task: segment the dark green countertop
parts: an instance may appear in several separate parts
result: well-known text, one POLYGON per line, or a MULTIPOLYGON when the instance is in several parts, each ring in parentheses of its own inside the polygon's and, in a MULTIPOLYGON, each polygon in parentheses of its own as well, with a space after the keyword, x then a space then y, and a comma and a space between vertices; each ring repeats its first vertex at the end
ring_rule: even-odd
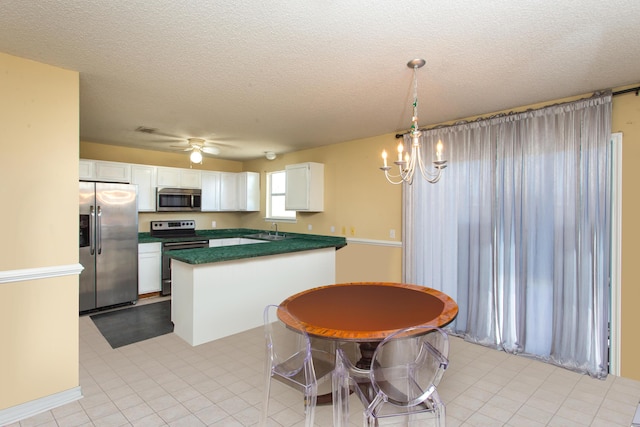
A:
MULTIPOLYGON (((333 247, 339 249, 347 245, 346 238, 329 236, 281 232, 286 235, 287 239, 276 241, 267 241, 263 243, 244 244, 228 246, 171 251, 165 252, 172 258, 190 264, 203 264, 280 254, 326 248, 333 247)), ((267 230, 245 229, 216 229, 212 230, 199 230, 195 233, 197 238, 216 239, 242 237, 252 234, 270 232, 267 230)), ((161 238, 151 237, 149 233, 139 233, 139 243, 164 242, 170 242, 190 240, 194 238, 161 238)))

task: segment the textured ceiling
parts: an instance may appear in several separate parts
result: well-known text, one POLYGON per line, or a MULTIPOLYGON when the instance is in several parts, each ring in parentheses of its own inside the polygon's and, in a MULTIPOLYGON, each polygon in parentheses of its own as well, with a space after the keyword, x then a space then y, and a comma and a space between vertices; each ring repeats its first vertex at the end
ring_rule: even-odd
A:
POLYGON ((284 152, 406 130, 410 126, 411 70, 405 64, 415 57, 428 61, 419 71, 420 125, 427 125, 640 82, 640 2, 636 0, 542 0, 372 1, 294 0, 273 1, 149 0, 3 0, 0 15, 0 51, 80 72, 80 128, 81 140, 166 150, 192 136, 212 140, 221 148, 219 158, 242 160, 260 157, 266 151, 284 152), (157 134, 135 132, 139 126, 157 129, 157 134))

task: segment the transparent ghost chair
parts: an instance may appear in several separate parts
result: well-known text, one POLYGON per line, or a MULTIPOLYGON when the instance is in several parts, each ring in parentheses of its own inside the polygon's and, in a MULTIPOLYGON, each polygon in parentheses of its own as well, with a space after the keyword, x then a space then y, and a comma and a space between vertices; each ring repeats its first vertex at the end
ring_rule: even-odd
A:
POLYGON ((265 384, 263 399, 263 406, 259 426, 267 426, 270 396, 272 389, 272 378, 303 393, 299 403, 304 404, 305 414, 305 427, 313 427, 318 390, 318 384, 324 382, 331 384, 331 375, 335 362, 335 354, 328 351, 312 348, 310 339, 301 323, 284 308, 276 305, 268 305, 264 311, 264 321, 266 345, 265 384), (289 326, 281 320, 282 316, 286 317, 289 326))
POLYGON ((382 420, 395 422, 402 421, 405 426, 414 423, 419 426, 430 425, 445 426, 445 407, 438 394, 436 388, 448 365, 449 340, 446 332, 438 328, 426 326, 403 329, 389 336, 380 343, 374 353, 370 369, 358 369, 340 348, 336 350, 336 364, 333 376, 334 425, 348 426, 349 410, 349 392, 355 392, 364 405, 363 417, 365 426, 379 426, 382 420), (426 424, 429 419, 431 424, 426 424))

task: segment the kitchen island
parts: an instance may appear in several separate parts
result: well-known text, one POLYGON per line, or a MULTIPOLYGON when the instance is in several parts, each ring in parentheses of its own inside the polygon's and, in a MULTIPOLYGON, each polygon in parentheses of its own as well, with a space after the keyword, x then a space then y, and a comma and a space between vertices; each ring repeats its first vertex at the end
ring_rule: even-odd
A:
POLYGON ((214 245, 216 239, 229 239, 238 238, 247 243, 247 239, 262 241, 262 243, 240 244, 168 252, 172 259, 172 320, 174 324, 174 333, 194 346, 260 326, 264 323, 262 316, 264 307, 269 304, 278 304, 289 296, 307 289, 335 282, 335 251, 346 245, 346 238, 340 237, 286 233, 286 237, 279 240, 268 240, 268 233, 261 230, 234 229, 226 230, 198 231, 198 237, 209 237, 214 245), (264 239, 249 236, 262 235, 264 239))

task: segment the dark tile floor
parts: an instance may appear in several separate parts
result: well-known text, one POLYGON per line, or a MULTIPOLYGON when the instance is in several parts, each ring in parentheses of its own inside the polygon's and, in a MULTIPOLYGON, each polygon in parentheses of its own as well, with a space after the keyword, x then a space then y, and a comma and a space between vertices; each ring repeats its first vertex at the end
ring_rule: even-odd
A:
POLYGON ((143 304, 91 315, 90 317, 101 333, 114 349, 120 347, 173 332, 173 325, 171 321, 171 300, 167 300, 150 304, 143 304))

